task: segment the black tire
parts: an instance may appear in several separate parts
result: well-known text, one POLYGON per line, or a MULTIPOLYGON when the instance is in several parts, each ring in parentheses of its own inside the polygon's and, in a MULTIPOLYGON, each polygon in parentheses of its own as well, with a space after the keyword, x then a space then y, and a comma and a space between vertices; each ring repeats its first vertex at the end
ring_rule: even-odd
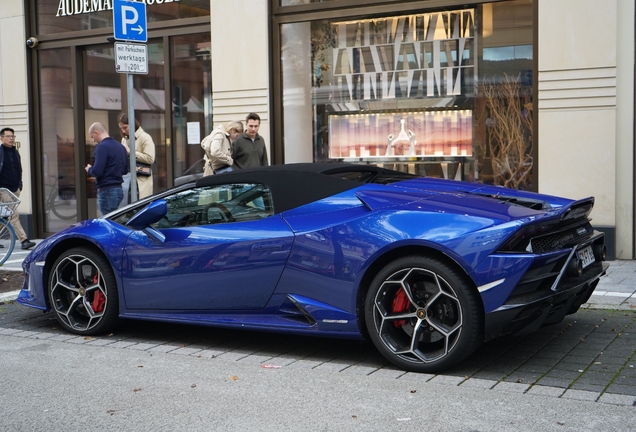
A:
POLYGON ((107 260, 100 254, 88 248, 78 247, 64 252, 59 256, 53 265, 48 280, 48 293, 51 307, 55 314, 58 321, 66 330, 79 335, 95 335, 109 332, 117 325, 119 312, 117 286, 113 271, 107 260))
POLYGON ((367 294, 365 304, 365 319, 370 339, 383 356, 401 369, 415 372, 436 373, 453 366, 476 350, 483 340, 483 315, 476 291, 467 284, 464 277, 443 262, 424 256, 407 256, 391 262, 376 275, 367 294))

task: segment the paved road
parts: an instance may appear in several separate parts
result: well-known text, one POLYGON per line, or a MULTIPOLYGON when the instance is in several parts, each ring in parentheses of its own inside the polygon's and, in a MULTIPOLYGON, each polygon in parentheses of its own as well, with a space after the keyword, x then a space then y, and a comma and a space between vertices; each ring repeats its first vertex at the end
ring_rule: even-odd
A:
POLYGON ((133 418, 140 422, 138 429, 179 430, 175 422, 188 429, 259 430, 293 430, 299 421, 311 430, 399 430, 426 426, 435 430, 473 431, 478 430, 632 430, 636 415, 636 354, 635 261, 613 262, 590 304, 563 322, 524 337, 509 338, 489 343, 467 360, 441 375, 404 373, 386 362, 371 345, 354 341, 293 336, 127 320, 115 333, 104 337, 80 338, 60 330, 53 316, 9 302, 0 306, 0 370, 5 371, 0 392, 0 411, 15 427, 8 430, 36 430, 39 420, 75 430, 92 425, 84 416, 96 419, 108 429, 125 426, 128 431, 133 418), (71 418, 64 416, 73 407, 71 418))
MULTIPOLYGON (((280 364, 283 357, 280 346, 263 345, 268 351, 251 355, 253 345, 263 342, 247 336, 233 354, 216 358, 150 349, 141 350, 67 341, 0 335, 0 362, 3 371, 0 392, 1 429, 11 431, 78 431, 82 430, 129 431, 183 431, 187 430, 252 431, 410 431, 415 430, 476 432, 481 431, 631 431, 636 421, 636 409, 631 406, 594 402, 575 393, 557 395, 545 387, 543 391, 519 392, 513 383, 501 383, 487 390, 481 381, 448 375, 433 378, 416 374, 401 374, 390 370, 368 374, 366 367, 348 368, 336 373, 330 368, 285 365, 279 369, 262 368, 262 360, 276 354, 280 364)), ((316 348, 323 354, 313 354, 307 362, 347 353, 347 346, 326 347, 319 343, 316 348)), ((298 352, 287 351, 286 358, 298 356, 298 352)), ((299 350, 314 349, 302 342, 299 350)), ((272 344, 280 339, 264 338, 272 344)))
MULTIPOLYGON (((2 269, 9 271, 22 271, 22 263, 24 259, 30 252, 29 250, 24 250, 20 249, 19 243, 17 243, 15 248, 8 260, 2 265, 2 269)), ((42 240, 33 240, 37 243, 42 240)))

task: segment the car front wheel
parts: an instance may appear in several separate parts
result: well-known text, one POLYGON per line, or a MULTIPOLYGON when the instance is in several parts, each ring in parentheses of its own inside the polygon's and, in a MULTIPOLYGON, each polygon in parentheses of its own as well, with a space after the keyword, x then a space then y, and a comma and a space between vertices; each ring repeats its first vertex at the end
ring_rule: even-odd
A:
POLYGON ((459 273, 444 263, 426 256, 408 256, 393 261, 380 271, 373 281, 365 301, 365 318, 371 340, 384 357, 400 368, 416 372, 436 373, 457 363, 473 352, 481 344, 483 323, 479 300, 475 291, 471 289, 459 273))
POLYGON ((73 333, 84 335, 91 335, 109 332, 116 325, 118 318, 118 300, 116 282, 113 271, 108 262, 102 255, 88 248, 80 247, 71 249, 61 254, 55 262, 50 273, 48 284, 48 288, 50 303, 58 321, 64 328, 73 333))

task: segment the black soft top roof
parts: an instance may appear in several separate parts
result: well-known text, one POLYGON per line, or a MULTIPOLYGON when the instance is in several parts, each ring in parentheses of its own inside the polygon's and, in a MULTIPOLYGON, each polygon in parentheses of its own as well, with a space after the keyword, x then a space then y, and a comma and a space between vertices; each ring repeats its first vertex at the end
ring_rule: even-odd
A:
POLYGON ((372 165, 367 165, 332 163, 297 163, 245 169, 222 174, 203 177, 196 182, 196 186, 207 186, 238 183, 253 183, 267 185, 270 189, 274 204, 275 213, 279 213, 334 195, 360 186, 362 183, 344 178, 337 174, 354 173, 387 174, 394 172, 372 165))

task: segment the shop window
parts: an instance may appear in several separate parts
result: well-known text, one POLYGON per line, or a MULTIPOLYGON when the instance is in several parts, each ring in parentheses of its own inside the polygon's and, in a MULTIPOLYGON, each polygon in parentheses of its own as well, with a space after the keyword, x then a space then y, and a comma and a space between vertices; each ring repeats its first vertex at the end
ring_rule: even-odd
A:
POLYGON ((210 33, 202 34, 175 36, 170 39, 170 57, 172 74, 171 91, 173 152, 174 158, 173 164, 175 178, 193 174, 200 165, 203 153, 200 144, 201 140, 212 130, 212 86, 211 63, 211 42, 210 33))
POLYGON ((485 32, 486 36, 482 40, 482 48, 478 64, 478 95, 475 102, 475 125, 473 145, 481 181, 518 189, 536 190, 533 174, 535 165, 534 154, 533 123, 534 119, 532 94, 533 90, 533 24, 532 3, 528 0, 517 0, 508 2, 485 4, 482 11, 485 32))
POLYGON ((74 139, 75 119, 73 113, 73 101, 71 59, 71 51, 68 47, 50 50, 38 51, 38 74, 40 82, 39 97, 42 107, 47 107, 40 110, 42 153, 42 188, 44 192, 43 213, 44 232, 55 232, 67 227, 78 220, 77 214, 74 139))
POLYGON ((507 181, 516 176, 531 179, 532 163, 532 4, 530 0, 517 0, 467 8, 428 12, 419 10, 411 14, 292 23, 281 25, 281 54, 284 151, 286 162, 296 162, 341 160, 349 162, 384 164, 409 172, 469 180, 485 181, 521 188, 532 187, 529 181, 507 181), (513 136, 502 136, 503 128, 518 125, 513 136), (513 149, 502 143, 509 138, 516 140, 513 149), (513 92, 512 98, 503 95, 513 92))

